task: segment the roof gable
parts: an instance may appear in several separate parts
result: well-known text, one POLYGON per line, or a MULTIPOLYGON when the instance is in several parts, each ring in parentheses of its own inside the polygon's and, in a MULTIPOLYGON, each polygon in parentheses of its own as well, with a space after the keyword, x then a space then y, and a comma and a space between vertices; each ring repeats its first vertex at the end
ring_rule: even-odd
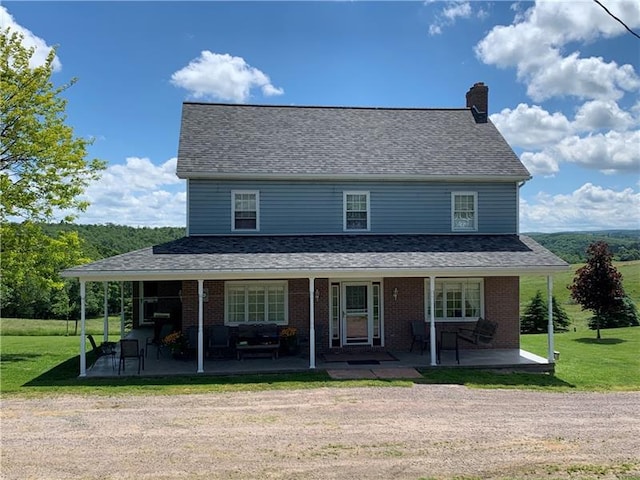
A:
POLYGON ((405 109, 338 107, 304 107, 215 104, 185 102, 183 106, 177 172, 180 178, 295 177, 378 178, 485 178, 528 179, 529 173, 492 123, 476 123, 470 109, 405 109))

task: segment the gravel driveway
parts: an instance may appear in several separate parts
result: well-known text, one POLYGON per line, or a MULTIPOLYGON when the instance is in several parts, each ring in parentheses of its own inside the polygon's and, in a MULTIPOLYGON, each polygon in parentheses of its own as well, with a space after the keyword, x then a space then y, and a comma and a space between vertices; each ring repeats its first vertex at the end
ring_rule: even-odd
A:
POLYGON ((410 388, 346 388, 165 396, 63 396, 37 399, 3 398, 1 414, 2 456, 1 479, 217 479, 408 479, 429 478, 631 478, 640 476, 640 392, 606 393, 555 393, 511 390, 477 390, 459 386, 417 385, 410 388))

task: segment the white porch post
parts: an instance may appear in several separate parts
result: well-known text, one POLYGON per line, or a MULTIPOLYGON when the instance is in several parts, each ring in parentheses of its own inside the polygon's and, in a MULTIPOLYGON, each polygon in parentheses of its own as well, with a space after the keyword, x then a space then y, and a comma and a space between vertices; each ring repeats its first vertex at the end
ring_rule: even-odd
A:
POLYGON ((80 344, 80 377, 86 377, 86 350, 85 327, 85 311, 86 289, 86 285, 84 280, 80 280, 80 288, 81 310, 81 321, 80 344))
POLYGON ((548 363, 555 363, 554 350, 554 336, 553 313, 553 279, 551 275, 547 275, 547 280, 548 308, 548 363))
POLYGON ((203 286, 204 280, 200 279, 198 281, 198 341, 197 352, 198 358, 197 373, 204 373, 203 362, 204 358, 203 345, 203 317, 204 290, 203 286))
POLYGON ((121 300, 121 308, 120 329, 120 338, 124 338, 125 334, 125 319, 124 298, 124 282, 120 281, 121 300))
POLYGON ((431 366, 437 366, 436 341, 435 314, 435 283, 436 277, 431 275, 430 280, 430 346, 431 366))
POLYGON ((311 369, 316 369, 315 358, 315 287, 315 278, 310 276, 309 281, 309 306, 310 310, 309 327, 310 327, 309 334, 309 356, 310 354, 309 367, 311 369))
POLYGON ((104 288, 104 302, 103 307, 104 311, 103 332, 103 339, 105 342, 108 341, 109 330, 108 309, 108 282, 103 282, 104 288))

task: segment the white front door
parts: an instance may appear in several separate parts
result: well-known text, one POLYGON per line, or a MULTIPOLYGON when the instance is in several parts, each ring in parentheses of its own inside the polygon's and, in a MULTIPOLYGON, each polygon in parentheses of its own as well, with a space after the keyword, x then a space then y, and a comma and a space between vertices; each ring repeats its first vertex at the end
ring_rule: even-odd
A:
POLYGON ((342 285, 342 323, 341 328, 343 345, 372 345, 372 306, 371 283, 365 282, 344 282, 342 285))

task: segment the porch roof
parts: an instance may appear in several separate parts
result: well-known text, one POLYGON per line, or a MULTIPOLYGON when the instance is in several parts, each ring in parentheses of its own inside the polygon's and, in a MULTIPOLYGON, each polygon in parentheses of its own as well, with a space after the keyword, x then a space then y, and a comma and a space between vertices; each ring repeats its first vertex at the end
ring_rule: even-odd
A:
POLYGON ((517 275, 531 273, 549 274, 567 269, 568 264, 528 237, 513 235, 304 235, 300 236, 192 236, 71 268, 61 272, 64 277, 76 277, 88 281, 237 278, 286 278, 309 277, 326 278, 369 276, 422 276, 517 275))

